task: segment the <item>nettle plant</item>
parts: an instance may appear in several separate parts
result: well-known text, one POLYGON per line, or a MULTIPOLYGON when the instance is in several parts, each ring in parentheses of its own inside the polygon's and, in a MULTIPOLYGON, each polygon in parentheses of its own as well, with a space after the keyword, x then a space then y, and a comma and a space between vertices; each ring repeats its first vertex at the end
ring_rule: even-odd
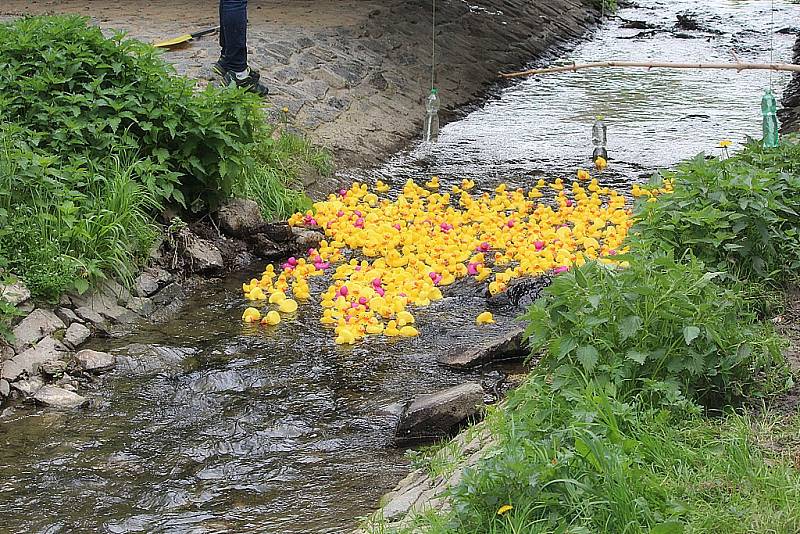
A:
POLYGON ((727 272, 743 280, 780 284, 795 280, 800 263, 800 173, 800 147, 794 139, 787 139, 780 149, 764 149, 757 143, 750 143, 742 153, 724 160, 706 159, 702 154, 678 167, 675 172, 662 172, 654 178, 654 185, 659 186, 664 178, 671 180, 675 192, 658 196, 649 202, 639 202, 635 209, 636 224, 630 232, 633 248, 668 251, 680 256, 688 251, 714 269, 727 272))
POLYGON ((551 376, 556 384, 590 380, 614 386, 620 398, 643 396, 656 403, 696 402, 711 407, 776 391, 786 386, 790 376, 781 352, 783 342, 770 326, 758 322, 743 299, 732 290, 715 282, 721 272, 706 272, 697 260, 677 261, 667 255, 653 258, 630 258, 630 267, 620 268, 590 262, 558 277, 526 314, 533 353, 541 353, 542 359, 534 372, 551 376))

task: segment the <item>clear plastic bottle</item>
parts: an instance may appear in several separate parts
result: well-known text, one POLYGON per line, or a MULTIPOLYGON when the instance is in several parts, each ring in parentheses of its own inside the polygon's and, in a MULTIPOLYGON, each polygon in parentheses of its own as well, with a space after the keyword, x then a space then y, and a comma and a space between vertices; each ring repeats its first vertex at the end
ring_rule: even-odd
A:
POLYGON ((439 119, 438 112, 440 107, 440 103, 437 89, 433 88, 429 96, 426 101, 426 116, 423 134, 423 141, 427 143, 435 143, 438 141, 439 129, 439 119))
POLYGON ((777 109, 777 103, 774 95, 771 89, 767 89, 763 97, 761 104, 763 121, 762 125, 763 131, 763 146, 767 148, 779 147, 779 125, 776 113, 777 109))
POLYGON ((607 129, 602 116, 598 116, 595 121, 592 130, 592 140, 594 148, 592 159, 594 162, 599 157, 603 157, 604 159, 608 159, 607 150, 607 129))

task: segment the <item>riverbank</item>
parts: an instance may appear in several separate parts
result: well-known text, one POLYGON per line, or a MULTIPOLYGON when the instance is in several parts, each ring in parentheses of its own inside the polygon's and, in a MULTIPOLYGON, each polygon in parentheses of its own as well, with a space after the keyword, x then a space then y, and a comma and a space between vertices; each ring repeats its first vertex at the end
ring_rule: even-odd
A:
MULTIPOLYGON (((250 2, 249 40, 252 64, 259 68, 272 93, 268 100, 273 120, 280 122, 284 119, 318 145, 330 148, 339 168, 372 166, 419 135, 431 76, 431 3, 426 1, 338 1, 277 0, 250 2), (287 118, 281 114, 284 107, 289 109, 287 118)), ((456 117, 467 104, 479 102, 498 80, 497 72, 516 68, 555 52, 558 44, 583 36, 599 22, 599 13, 584 0, 560 0, 544 3, 493 0, 477 6, 457 1, 438 2, 437 21, 437 87, 441 90, 445 121, 456 117)), ((74 13, 89 16, 104 29, 125 31, 131 37, 150 42, 218 25, 216 3, 179 0, 154 7, 144 0, 93 2, 82 0, 36 1, 6 0, 0 8, 0 17, 47 13, 74 13)), ((209 69, 219 52, 215 36, 204 37, 164 56, 181 73, 205 83, 214 80, 209 69)), ((323 183, 312 189, 318 192, 332 189, 323 183)))

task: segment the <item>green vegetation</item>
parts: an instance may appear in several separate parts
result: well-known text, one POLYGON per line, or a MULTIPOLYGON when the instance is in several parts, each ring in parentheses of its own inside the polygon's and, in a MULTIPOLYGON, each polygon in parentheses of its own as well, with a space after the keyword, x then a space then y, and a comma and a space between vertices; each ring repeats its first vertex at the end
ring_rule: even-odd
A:
POLYGON ((160 230, 153 218, 168 204, 180 207, 188 214, 205 212, 235 194, 253 197, 269 217, 282 218, 310 205, 306 195, 293 189, 304 164, 330 173, 329 156, 298 137, 284 132, 273 141, 273 127, 267 125, 260 99, 239 89, 209 87, 199 92, 191 80, 178 76, 152 46, 116 35, 108 39, 84 18, 69 16, 30 17, 0 25, 0 113, 4 121, 0 131, 0 268, 21 276, 37 298, 54 299, 67 290, 86 291, 94 281, 108 276, 130 283, 160 230))
POLYGON ((681 165, 676 171, 659 173, 653 183, 659 185, 665 177, 673 182, 674 193, 659 196, 657 202, 641 202, 635 212, 638 222, 632 230, 634 248, 645 251, 658 249, 670 251, 680 258, 688 251, 712 269, 727 272, 730 276, 743 280, 780 284, 795 281, 800 263, 800 214, 797 210, 800 203, 800 143, 787 140, 779 149, 765 149, 757 142, 750 143, 743 152, 725 160, 707 159, 701 155, 681 165))
MULTIPOLYGON (((754 415, 743 408, 760 397, 762 404, 794 384, 781 350, 785 342, 756 313, 766 308, 752 302, 793 280, 800 247, 797 239, 800 145, 789 139, 780 150, 765 150, 753 142, 740 154, 721 162, 699 156, 671 173, 661 173, 653 183, 659 189, 664 178, 671 180, 675 191, 640 200, 635 209, 638 219, 630 238, 631 254, 615 257, 625 268, 590 262, 558 277, 526 314, 532 355, 541 359, 525 384, 511 394, 505 407, 491 412, 486 422, 499 444, 449 492, 453 508, 448 514, 433 510, 416 518, 402 532, 581 534, 779 533, 800 531, 800 472, 797 462, 796 440, 800 419, 761 410, 754 415)), ((373 528, 375 532, 390 530, 379 521, 373 528)))

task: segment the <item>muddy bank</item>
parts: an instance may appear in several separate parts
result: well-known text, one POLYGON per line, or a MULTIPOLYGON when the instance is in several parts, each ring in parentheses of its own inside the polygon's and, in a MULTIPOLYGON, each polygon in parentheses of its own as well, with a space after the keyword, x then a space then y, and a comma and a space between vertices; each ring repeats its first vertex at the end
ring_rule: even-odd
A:
MULTIPOLYGON (((424 111, 423 100, 429 90, 431 74, 431 1, 365 0, 353 1, 251 0, 249 38, 252 64, 260 69, 273 94, 269 99, 275 116, 308 133, 313 141, 332 148, 340 167, 373 165, 419 134, 424 111), (285 118, 280 110, 289 108, 285 118)), ((474 6, 461 0, 440 0, 437 30, 437 83, 443 98, 445 120, 465 104, 477 101, 497 79, 497 71, 519 67, 536 59, 555 44, 582 36, 598 22, 598 13, 583 0, 555 0, 545 3, 520 0, 490 0, 474 6)), ((151 42, 217 25, 217 3, 176 0, 171 2, 60 0, 3 0, 0 17, 47 13, 76 13, 89 16, 104 28, 126 31, 130 36, 151 42)), ((219 51, 215 36, 202 38, 166 55, 179 72, 206 82, 213 79, 210 68, 219 51)))
MULTIPOLYGON (((778 111, 778 116, 781 123, 781 129, 782 133, 796 132, 800 131, 800 74, 795 74, 785 89, 781 103, 782 109, 778 111)), ((800 63, 800 37, 799 35, 793 50, 794 54, 793 63, 800 63)))

